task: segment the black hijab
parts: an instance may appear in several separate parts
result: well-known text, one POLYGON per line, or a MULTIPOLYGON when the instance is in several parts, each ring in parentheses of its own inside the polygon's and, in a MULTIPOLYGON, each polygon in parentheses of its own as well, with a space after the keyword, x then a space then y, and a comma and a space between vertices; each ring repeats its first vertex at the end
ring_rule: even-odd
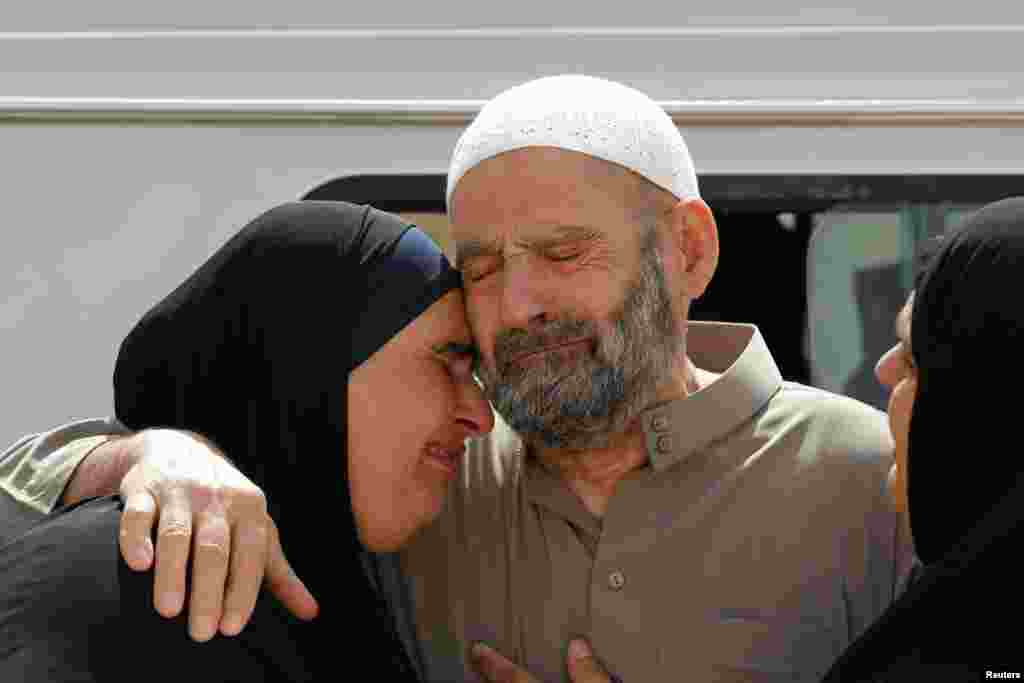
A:
POLYGON ((168 427, 198 432, 215 443, 238 468, 265 491, 288 559, 320 603, 320 616, 310 624, 293 623, 289 631, 309 670, 325 672, 358 665, 362 656, 380 681, 414 678, 386 605, 367 577, 350 503, 346 458, 347 380, 351 371, 443 295, 462 285, 457 273, 426 235, 393 215, 346 203, 303 201, 280 206, 254 220, 231 239, 178 288, 146 314, 122 343, 114 375, 116 415, 129 428, 168 427))
POLYGON ((1023 418, 1019 406, 1011 397, 1024 383, 1024 295, 1024 198, 1013 198, 991 204, 978 211, 944 244, 925 273, 915 297, 911 327, 911 348, 918 371, 918 387, 911 418, 907 477, 910 520, 918 556, 926 565, 942 558, 999 501, 1017 486, 1024 467, 1016 446, 1016 422, 1023 418))
POLYGON ((1024 365, 1020 357, 1024 336, 1024 198, 1012 198, 984 206, 943 242, 918 280, 912 314, 911 346, 918 379, 910 426, 907 475, 910 524, 917 555, 924 565, 918 578, 890 608, 835 664, 825 681, 910 680, 983 681, 985 671, 1019 670, 1019 646, 1013 621, 1021 609, 1018 551, 1024 541, 1024 463, 1020 460, 1017 425, 1023 416, 1013 396, 1024 381, 1024 365), (1001 615, 1014 615, 1007 624, 1001 615))

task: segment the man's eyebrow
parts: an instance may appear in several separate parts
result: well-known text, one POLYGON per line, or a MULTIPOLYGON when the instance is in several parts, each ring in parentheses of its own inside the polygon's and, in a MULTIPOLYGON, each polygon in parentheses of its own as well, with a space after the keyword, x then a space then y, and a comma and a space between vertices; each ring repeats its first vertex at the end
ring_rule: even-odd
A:
MULTIPOLYGON (((566 242, 592 240, 600 236, 600 232, 591 227, 578 225, 562 224, 552 227, 549 233, 539 236, 518 240, 517 245, 529 248, 542 248, 554 246, 566 242)), ((502 251, 500 245, 495 242, 486 242, 481 240, 469 239, 458 243, 456 257, 456 268, 461 269, 472 259, 484 256, 500 256, 502 251)))
POLYGON ((551 246, 567 242, 592 240, 600 236, 600 232, 591 227, 576 225, 558 225, 552 230, 551 234, 523 241, 524 246, 543 247, 551 246))
POLYGON ((456 268, 460 270, 465 266, 467 261, 484 256, 500 256, 501 252, 500 245, 492 242, 486 242, 479 240, 472 239, 457 243, 456 260, 456 268))

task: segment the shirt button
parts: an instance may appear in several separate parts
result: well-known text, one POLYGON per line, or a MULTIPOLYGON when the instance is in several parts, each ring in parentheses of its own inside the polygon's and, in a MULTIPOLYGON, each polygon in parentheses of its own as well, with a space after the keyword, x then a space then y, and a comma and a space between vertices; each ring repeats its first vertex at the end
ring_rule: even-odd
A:
POLYGON ((670 452, 672 448, 672 438, 668 435, 663 435, 658 437, 656 444, 657 450, 661 453, 666 454, 670 452))
POLYGON ((614 571, 609 574, 608 579, 609 587, 613 590, 619 590, 625 585, 625 575, 620 571, 614 571))
POLYGON ((663 415, 658 415, 653 418, 652 422, 652 426, 655 431, 659 432, 663 432, 667 430, 669 425, 669 422, 667 417, 663 415))

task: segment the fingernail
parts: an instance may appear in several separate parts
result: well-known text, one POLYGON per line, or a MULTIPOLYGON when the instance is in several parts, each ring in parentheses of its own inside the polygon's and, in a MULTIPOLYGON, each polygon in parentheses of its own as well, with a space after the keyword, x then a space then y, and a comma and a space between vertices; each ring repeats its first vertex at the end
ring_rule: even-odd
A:
POLYGON ((194 624, 191 630, 192 639, 201 642, 209 641, 215 633, 216 627, 214 623, 207 619, 198 619, 194 624))
POLYGON ((491 648, 483 643, 479 642, 472 645, 471 651, 472 657, 476 660, 484 657, 491 652, 491 648))
POLYGON ((173 617, 177 615, 180 610, 180 606, 184 600, 180 593, 173 592, 169 592, 158 595, 158 610, 164 617, 173 617))
POLYGON ((591 656, 591 650, 585 641, 581 639, 576 639, 571 641, 569 648, 569 655, 571 659, 576 660, 583 659, 591 656))
POLYGON ((225 617, 221 625, 221 633, 226 636, 234 636, 241 632, 241 622, 238 616, 232 614, 231 616, 225 617))
POLYGON ((134 553, 135 561, 140 565, 148 565, 152 557, 150 548, 145 545, 137 546, 134 553))

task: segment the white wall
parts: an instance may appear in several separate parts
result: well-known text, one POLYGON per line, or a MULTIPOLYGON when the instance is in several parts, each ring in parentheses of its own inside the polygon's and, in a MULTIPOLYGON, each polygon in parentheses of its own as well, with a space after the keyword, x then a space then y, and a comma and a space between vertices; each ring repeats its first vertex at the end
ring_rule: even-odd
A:
POLYGON ((110 28, 256 28, 412 26, 461 27, 498 26, 650 26, 679 25, 705 26, 868 25, 901 24, 910 25, 991 24, 1024 23, 1024 7, 996 0, 969 3, 869 0, 813 4, 792 0, 779 0, 769 3, 757 0, 721 0, 713 2, 670 2, 666 0, 602 3, 589 0, 520 0, 516 2, 481 2, 477 0, 444 0, 440 2, 339 2, 335 0, 217 0, 181 0, 171 3, 144 3, 131 0, 93 0, 87 3, 73 3, 62 0, 36 0, 5 12, 2 31, 80 30, 110 28))
POLYGON ((111 375, 118 344, 137 319, 251 218, 278 203, 296 198, 328 179, 359 170, 386 171, 395 166, 415 171, 435 164, 453 142, 451 130, 429 129, 402 153, 378 154, 391 143, 381 133, 344 138, 329 129, 236 128, 0 126, 0 193, 3 197, 4 215, 0 243, 0 444, 10 443, 17 435, 80 417, 112 414, 111 375), (381 161, 377 167, 364 162, 370 158, 381 161))
POLYGON ((1024 72, 1018 68, 1024 27, 1023 5, 977 3, 952 9, 933 3, 860 2, 857 10, 773 3, 774 16, 764 16, 764 3, 589 2, 447 3, 296 3, 232 0, 154 4, 113 0, 78 3, 37 0, 0 13, 0 189, 4 217, 0 251, 0 445, 22 433, 112 410, 110 379, 117 345, 136 319, 248 220, 278 202, 294 199, 329 178, 357 172, 443 172, 459 125, 341 126, 329 116, 295 123, 257 119, 241 126, 231 114, 243 99, 258 98, 294 108, 321 100, 454 100, 466 110, 507 86, 547 72, 581 71, 625 80, 662 101, 746 99, 778 108, 780 119, 725 126, 708 120, 684 128, 699 171, 707 173, 1024 173, 1024 72), (920 99, 933 109, 1008 113, 992 124, 816 125, 783 125, 793 98, 819 105, 826 98, 872 99, 900 110, 908 99, 920 99), (196 125, 179 118, 156 124, 146 113, 155 100, 214 101, 223 120, 196 125), (81 123, 81 106, 108 98, 122 100, 133 123, 81 123), (40 123, 39 111, 15 106, 33 98, 51 98, 66 109, 60 122, 40 123))
MULTIPOLYGON (((112 413, 111 374, 118 343, 142 313, 177 284, 245 222, 275 204, 295 198, 329 178, 357 172, 442 171, 458 129, 439 127, 352 130, 323 127, 289 128, 285 127, 0 126, 0 178, 5 214, 0 251, 0 386, 4 403, 0 418, 0 444, 21 434, 80 417, 112 413)), ((1024 131, 976 130, 913 130, 876 128, 859 131, 796 129, 737 130, 729 128, 686 131, 699 171, 723 173, 874 173, 894 170, 894 155, 914 157, 921 173, 978 170, 1024 173, 1024 131)))
POLYGON ((919 99, 976 99, 980 104, 1019 101, 1024 90, 1024 70, 1018 69, 1024 27, 887 28, 791 29, 776 31, 696 30, 669 26, 656 29, 624 29, 610 34, 597 29, 568 29, 564 32, 498 30, 482 31, 348 31, 121 32, 73 34, 0 34, 0 96, 160 98, 385 99, 485 99, 510 86, 540 75, 579 71, 628 82, 660 100, 727 99, 789 100, 794 98, 919 99))

